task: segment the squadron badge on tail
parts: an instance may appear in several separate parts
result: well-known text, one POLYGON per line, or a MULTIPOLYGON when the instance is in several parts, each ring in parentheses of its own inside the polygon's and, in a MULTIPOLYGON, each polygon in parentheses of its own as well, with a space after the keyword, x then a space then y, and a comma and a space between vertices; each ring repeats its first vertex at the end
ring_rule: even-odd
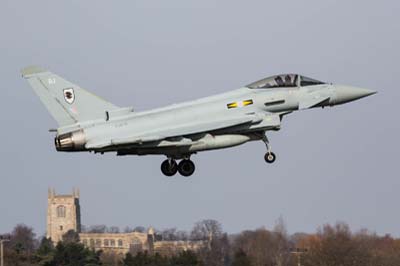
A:
POLYGON ((70 104, 72 104, 74 102, 75 98, 75 96, 73 88, 68 88, 63 90, 64 96, 65 101, 70 104))

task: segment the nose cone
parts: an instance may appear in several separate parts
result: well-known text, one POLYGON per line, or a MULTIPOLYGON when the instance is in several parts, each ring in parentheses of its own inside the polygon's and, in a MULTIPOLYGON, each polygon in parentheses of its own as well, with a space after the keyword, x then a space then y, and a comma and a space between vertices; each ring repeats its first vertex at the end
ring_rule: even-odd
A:
POLYGON ((349 102, 375 94, 378 92, 368 89, 361 88, 349 86, 335 86, 335 92, 334 103, 332 104, 338 105, 336 104, 341 104, 349 102))

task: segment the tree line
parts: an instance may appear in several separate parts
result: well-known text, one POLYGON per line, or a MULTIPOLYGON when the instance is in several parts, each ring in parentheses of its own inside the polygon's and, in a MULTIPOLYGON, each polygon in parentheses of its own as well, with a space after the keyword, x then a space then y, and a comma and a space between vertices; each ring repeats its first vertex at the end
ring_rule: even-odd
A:
POLYGON ((74 232, 68 232, 58 244, 54 246, 51 240, 44 237, 37 238, 32 228, 22 224, 16 226, 10 234, 10 241, 5 243, 5 266, 102 266, 231 266, 339 266, 391 266, 400 265, 400 240, 389 235, 380 236, 365 230, 352 232, 347 224, 339 223, 332 225, 324 225, 312 234, 297 233, 290 236, 286 231, 283 221, 279 220, 274 228, 270 230, 263 228, 253 230, 246 230, 236 235, 229 235, 223 231, 220 223, 214 220, 204 220, 195 224, 191 232, 185 232, 174 229, 169 229, 158 231, 167 240, 188 239, 208 239, 210 244, 195 252, 189 250, 166 256, 144 252, 134 254, 128 253, 122 257, 110 252, 95 251, 84 246, 79 242, 79 235, 74 232))

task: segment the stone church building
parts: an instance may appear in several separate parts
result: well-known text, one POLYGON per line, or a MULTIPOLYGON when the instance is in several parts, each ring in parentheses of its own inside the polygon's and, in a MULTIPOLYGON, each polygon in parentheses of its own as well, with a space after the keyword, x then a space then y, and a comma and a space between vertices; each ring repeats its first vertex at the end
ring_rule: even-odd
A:
POLYGON ((46 236, 56 244, 61 241, 64 234, 71 230, 77 232, 81 243, 90 248, 97 250, 112 251, 122 255, 128 252, 134 254, 140 251, 146 251, 152 254, 157 253, 164 255, 170 255, 185 250, 191 250, 195 251, 202 248, 208 247, 210 241, 167 241, 159 240, 155 233, 153 228, 149 228, 146 233, 137 232, 123 233, 91 233, 81 232, 80 200, 80 193, 78 189, 73 189, 73 193, 69 195, 57 195, 54 189, 49 189, 48 196, 47 223, 47 231, 46 236))

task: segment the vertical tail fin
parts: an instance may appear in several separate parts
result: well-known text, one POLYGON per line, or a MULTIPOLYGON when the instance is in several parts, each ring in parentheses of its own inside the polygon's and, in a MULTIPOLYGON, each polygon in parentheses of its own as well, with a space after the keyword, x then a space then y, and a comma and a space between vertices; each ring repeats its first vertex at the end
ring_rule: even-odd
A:
POLYGON ((53 73, 36 66, 30 66, 21 70, 22 75, 29 83, 50 113, 60 126, 64 126, 71 125, 78 122, 103 118, 105 117, 105 112, 118 109, 118 107, 85 90, 53 73))

